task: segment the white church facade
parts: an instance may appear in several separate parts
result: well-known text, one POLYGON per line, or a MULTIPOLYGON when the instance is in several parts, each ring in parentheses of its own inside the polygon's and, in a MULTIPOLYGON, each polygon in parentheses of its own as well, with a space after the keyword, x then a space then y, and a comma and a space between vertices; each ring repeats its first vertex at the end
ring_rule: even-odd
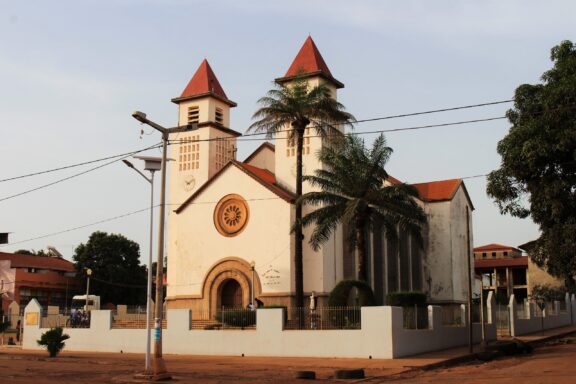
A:
MULTIPOLYGON (((245 307, 256 298, 266 304, 292 305, 295 292, 294 265, 294 236, 290 231, 294 221, 295 205, 295 150, 284 133, 277 134, 273 143, 266 142, 243 161, 236 160, 237 139, 243 135, 231 128, 230 109, 237 105, 228 98, 208 62, 204 60, 180 96, 172 100, 179 108, 179 125, 198 124, 196 129, 171 135, 168 187, 168 201, 170 205, 167 227, 167 308, 185 308, 215 314, 220 307, 245 307)), ((428 223, 423 230, 424 246, 418 248, 408 234, 402 234, 397 246, 387 242, 383 232, 376 229, 370 234, 368 270, 369 281, 380 304, 387 292, 415 290, 425 292, 433 303, 463 303, 467 298, 468 258, 472 258, 471 219, 472 204, 462 180, 447 180, 414 185, 419 193, 418 202, 427 213, 428 223)), ((355 278, 355 254, 348 249, 343 232, 340 228, 319 251, 314 251, 305 240, 303 262, 305 295, 315 294, 323 301, 340 280, 355 278)), ((297 75, 303 74, 311 85, 322 83, 329 85, 333 98, 344 85, 333 77, 316 46, 309 36, 284 76, 275 81, 287 85, 297 75)), ((304 174, 322 167, 315 154, 324 143, 320 137, 306 137, 304 144, 304 174)), ((308 239, 313 228, 306 228, 304 234, 308 239)), ((387 182, 398 183, 397 179, 391 178, 387 182)), ((304 193, 311 189, 304 185, 304 193)))

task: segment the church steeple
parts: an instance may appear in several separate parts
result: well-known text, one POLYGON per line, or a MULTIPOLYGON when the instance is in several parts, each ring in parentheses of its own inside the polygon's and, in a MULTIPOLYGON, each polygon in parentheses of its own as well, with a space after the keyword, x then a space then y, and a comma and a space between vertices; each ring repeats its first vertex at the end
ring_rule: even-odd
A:
POLYGON ((231 160, 236 158, 236 137, 242 135, 230 128, 230 108, 237 106, 233 101, 229 100, 208 61, 204 59, 179 97, 171 100, 178 105, 178 125, 182 126, 191 124, 195 125, 195 129, 183 132, 171 134, 172 143, 169 156, 175 161, 170 162, 170 201, 182 202, 200 186, 208 180, 231 160))
POLYGON ((237 104, 230 100, 229 100, 207 60, 204 59, 182 93, 180 97, 172 99, 173 102, 178 104, 183 101, 210 96, 214 97, 224 102, 232 107, 236 106, 237 104))
POLYGON ((343 88, 344 84, 334 78, 318 49, 310 35, 306 40, 284 76, 275 80, 276 82, 281 83, 289 82, 297 76, 303 76, 308 77, 319 76, 331 82, 337 88, 343 88))

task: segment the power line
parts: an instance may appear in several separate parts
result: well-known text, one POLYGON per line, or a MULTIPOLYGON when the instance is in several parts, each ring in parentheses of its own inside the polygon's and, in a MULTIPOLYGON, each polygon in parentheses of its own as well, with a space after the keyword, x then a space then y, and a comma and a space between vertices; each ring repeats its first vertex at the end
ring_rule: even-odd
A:
POLYGON ((135 211, 112 217, 104 219, 91 223, 79 226, 48 234, 22 240, 16 242, 12 242, 8 244, 0 245, 0 247, 6 247, 4 246, 14 245, 36 240, 54 236, 66 233, 85 228, 99 224, 119 219, 150 210, 149 206, 148 208, 142 209, 135 211))
POLYGON ((158 147, 158 144, 154 144, 154 145, 141 150, 135 151, 128 154, 120 158, 115 159, 111 161, 89 169, 84 171, 55 181, 50 183, 46 184, 12 195, 0 198, 0 202, 8 200, 14 198, 36 191, 58 184, 63 182, 80 176, 91 172, 109 165, 126 158, 134 154, 149 150, 153 148, 158 147))
POLYGON ((121 287, 132 288, 138 288, 138 289, 147 287, 147 285, 125 284, 127 283, 117 283, 106 280, 99 279, 92 276, 90 279, 93 280, 97 281, 104 284, 109 285, 121 287))
POLYGON ((467 109, 507 103, 514 102, 514 98, 509 100, 497 101, 463 106, 432 110, 420 112, 411 113, 394 115, 365 119, 356 121, 356 123, 377 121, 398 118, 414 116, 430 114, 451 111, 467 109))
MULTIPOLYGON (((130 154, 98 166, 53 182, 46 184, 12 195, 0 198, 0 202, 14 198, 39 190, 52 186, 104 167, 118 161, 128 157, 133 154, 145 151, 150 149, 157 148, 159 144, 154 145, 138 151, 132 152, 130 154)), ((463 121, 448 123, 435 124, 431 125, 409 127, 390 129, 362 132, 358 132, 348 133, 351 135, 359 135, 379 133, 426 129, 449 126, 468 124, 497 120, 507 118, 504 116, 496 117, 463 121)), ((229 140, 229 138, 213 138, 209 139, 196 140, 193 142, 216 141, 229 140)), ((247 139, 237 139, 237 141, 267 141, 267 138, 249 138, 247 139)), ((181 140, 176 142, 168 142, 169 145, 182 142, 181 140)), ((321 135, 310 135, 306 137, 321 137, 321 135)))
MULTIPOLYGON (((356 123, 360 123, 383 120, 430 114, 444 112, 481 107, 501 104, 513 102, 515 100, 512 99, 506 100, 482 103, 477 104, 453 107, 417 112, 379 117, 360 120, 357 120, 356 123)), ((124 156, 129 156, 136 153, 155 148, 153 147, 149 147, 139 151, 135 151, 109 156, 97 159, 78 163, 42 171, 1 179, 0 182, 5 182, 39 175, 77 167, 124 156)), ((252 133, 241 135, 244 137, 261 136, 267 133, 252 133)), ((281 130, 278 133, 290 131, 291 130, 281 130)), ((156 145, 160 148, 160 143, 156 145)), ((214 141, 219 139, 210 139, 214 141)), ((153 133, 153 131, 148 134, 147 135, 153 133)))
MULTIPOLYGON (((19 176, 11 177, 3 179, 0 179, 0 182, 4 182, 11 181, 38 175, 49 173, 81 166, 99 162, 119 157, 125 156, 129 156, 142 151, 153 149, 153 147, 149 147, 142 150, 129 152, 115 155, 109 156, 94 160, 87 161, 60 167, 31 173, 19 176)), ((160 146, 159 143, 155 145, 160 146)))
MULTIPOLYGON (((380 133, 427 129, 434 128, 476 123, 507 119, 506 115, 488 118, 469 120, 455 122, 396 128, 359 132, 353 132, 347 134, 351 135, 360 135, 380 133)), ((48 184, 44 185, 13 195, 0 199, 0 202, 26 194, 38 190, 57 184, 103 167, 122 159, 120 158, 88 170, 48 184)), ((419 114, 434 113, 438 111, 444 111, 461 109, 487 105, 499 104, 509 102, 514 100, 501 101, 479 104, 438 110, 419 112, 409 114, 388 116, 377 118, 362 120, 357 122, 363 122, 415 115, 419 114)), ((200 142, 219 141, 230 140, 233 138, 212 138, 208 139, 193 140, 195 143, 200 142)), ((533 114, 535 115, 547 112, 569 108, 574 108, 575 103, 565 106, 544 111, 540 111, 533 114)), ((243 139, 241 138, 236 141, 267 141, 267 138, 251 138, 243 139)), ((169 140, 168 145, 179 143, 188 142, 188 139, 180 140, 169 140)), ((155 148, 158 148, 159 143, 147 148, 129 154, 133 154, 155 148)), ((308 135, 305 137, 322 137, 322 135, 308 135)), ((251 135, 244 135, 247 136, 261 135, 265 133, 259 133, 251 135)), ((290 130, 284 130, 279 132, 284 132, 290 130)))

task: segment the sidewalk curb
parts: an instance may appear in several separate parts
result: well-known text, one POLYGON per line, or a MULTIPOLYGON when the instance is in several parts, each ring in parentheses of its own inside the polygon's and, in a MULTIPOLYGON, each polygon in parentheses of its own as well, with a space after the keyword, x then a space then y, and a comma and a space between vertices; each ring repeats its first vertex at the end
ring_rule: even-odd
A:
MULTIPOLYGON (((455 365, 471 361, 476 360, 478 352, 474 352, 458 356, 434 363, 424 365, 417 367, 410 367, 410 370, 429 370, 442 367, 454 366, 455 365)), ((545 336, 539 339, 530 341, 524 341, 525 343, 530 345, 536 348, 542 344, 549 341, 567 336, 575 333, 576 331, 572 329, 557 334, 545 336)), ((520 337, 518 339, 523 341, 520 337)))

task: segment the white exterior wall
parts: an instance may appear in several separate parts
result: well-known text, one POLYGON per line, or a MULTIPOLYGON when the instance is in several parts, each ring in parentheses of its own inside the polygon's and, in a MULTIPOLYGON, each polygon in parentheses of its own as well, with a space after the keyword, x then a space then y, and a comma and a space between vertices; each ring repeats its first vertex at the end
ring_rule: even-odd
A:
POLYGON ((178 214, 172 212, 173 218, 171 230, 173 242, 169 250, 168 265, 168 298, 183 297, 200 294, 205 276, 209 269, 220 260, 227 257, 239 257, 249 263, 255 261, 256 271, 262 282, 263 293, 282 292, 291 292, 291 257, 292 237, 290 231, 292 205, 283 200, 240 170, 232 165, 190 204, 178 214), (249 219, 243 231, 235 237, 225 237, 218 232, 214 224, 214 210, 219 200, 231 193, 238 194, 245 199, 249 208, 249 219), (279 271, 278 285, 267 285, 261 274, 270 268, 279 271))
POLYGON ((468 280, 469 276, 474 277, 473 236, 472 221, 472 211, 469 207, 468 201, 462 187, 459 187, 456 193, 450 203, 451 211, 451 217, 450 221, 451 233, 450 238, 451 242, 452 274, 452 300, 459 302, 466 302, 468 297, 468 280), (467 243, 466 212, 467 208, 469 212, 469 245, 467 243), (470 271, 468 271, 468 259, 470 259, 470 271))
POLYGON ((275 151, 268 147, 263 147, 258 153, 246 163, 262 169, 265 169, 273 173, 275 172, 275 151))
POLYGON ((451 233, 451 217, 450 202, 440 202, 425 205, 425 210, 428 219, 425 249, 423 256, 423 265, 424 287, 433 301, 449 301, 452 299, 453 285, 452 244, 450 239, 451 233))
POLYGON ((206 97, 179 102, 179 125, 186 125, 188 122, 188 108, 192 106, 199 106, 199 123, 211 121, 215 123, 215 112, 217 107, 222 110, 223 117, 223 121, 222 125, 225 127, 230 127, 230 106, 223 102, 207 95, 206 97))
MULTIPOLYGON (((431 299, 436 302, 465 302, 467 298, 468 284, 466 230, 466 207, 468 207, 468 201, 462 187, 459 187, 452 201, 426 203, 424 208, 428 218, 427 233, 425 237, 425 245, 423 261, 424 283, 425 290, 429 293, 431 299)), ((470 209, 470 255, 467 256, 471 258, 470 268, 473 269, 472 236, 472 213, 470 209)))
POLYGON ((534 317, 534 303, 530 302, 526 309, 525 318, 518 318, 517 304, 513 293, 510 298, 508 307, 509 311, 510 325, 510 331, 512 337, 538 332, 544 330, 557 328, 567 326, 572 324, 576 324, 576 299, 574 294, 570 297, 566 293, 566 311, 560 311, 560 304, 557 300, 554 304, 555 306, 555 314, 548 314, 545 309, 542 317, 534 317))
MULTIPOLYGON (((441 324, 442 315, 440 307, 429 307, 431 329, 423 330, 403 330, 402 307, 362 307, 362 328, 357 330, 283 331, 283 313, 281 309, 261 309, 257 311, 257 323, 256 330, 190 330, 191 312, 185 309, 168 310, 168 327, 163 333, 163 352, 167 354, 271 356, 284 357, 311 357, 372 358, 387 359, 401 357, 468 344, 468 327, 446 327, 441 324)), ((91 328, 64 329, 70 337, 66 342, 65 351, 119 352, 143 353, 145 349, 145 329, 111 329, 111 312, 106 310, 92 312, 91 328)), ((25 329, 23 333, 23 349, 42 349, 35 343, 46 329, 41 329, 39 325, 29 325, 25 323, 25 329)), ((40 313, 41 308, 35 299, 25 308, 25 318, 28 313, 40 313)), ((495 322, 493 318, 486 328, 489 341, 495 336, 495 322)), ((475 324, 474 334, 480 337, 479 325, 475 324)))

